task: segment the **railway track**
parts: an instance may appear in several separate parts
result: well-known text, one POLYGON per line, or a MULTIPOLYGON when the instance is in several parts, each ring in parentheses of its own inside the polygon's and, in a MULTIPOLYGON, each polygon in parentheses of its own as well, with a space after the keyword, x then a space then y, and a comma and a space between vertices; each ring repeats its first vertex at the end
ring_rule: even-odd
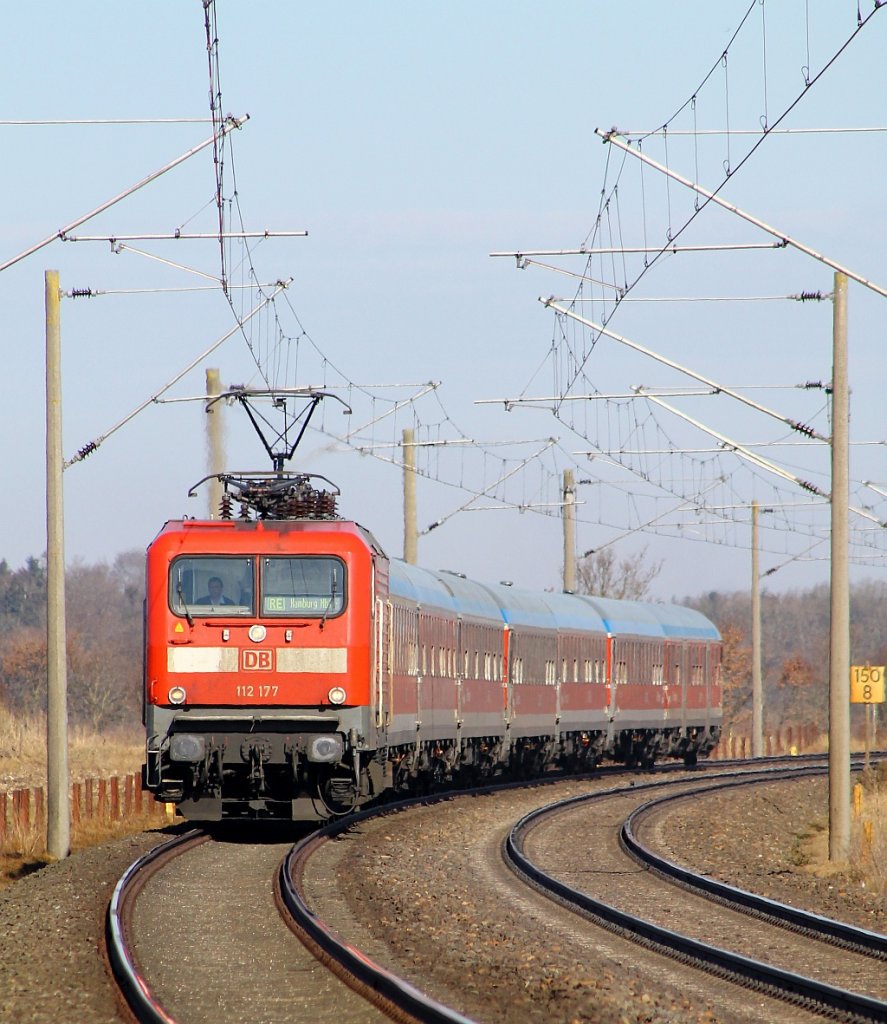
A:
MULTIPOLYGON (((664 784, 634 785, 569 799, 531 812, 513 827, 504 845, 505 857, 514 870, 534 887, 612 931, 685 963, 832 1018, 853 1021, 887 1021, 886 937, 769 900, 694 873, 654 853, 636 837, 644 822, 676 800, 698 799, 727 786, 747 785, 776 778, 772 770, 759 775, 681 786, 680 790, 646 801, 641 793, 664 784), (568 814, 575 818, 569 832, 584 829, 593 858, 594 895, 570 882, 589 875, 587 851, 574 863, 563 860, 563 826, 557 822, 568 814), (715 934, 727 935, 735 931, 743 941, 721 946, 711 938, 715 934), (688 903, 687 890, 710 903, 708 912, 688 903), (756 949, 770 949, 766 962, 750 954, 756 949), (786 930, 778 940, 766 934, 775 927, 786 930), (787 969, 786 963, 807 965, 809 971, 787 969), (660 878, 679 884, 681 891, 661 884, 660 878), (549 828, 548 842, 532 834, 549 828), (641 872, 626 866, 626 859, 643 867, 641 872), (697 929, 682 926, 695 921, 704 922, 697 929), (680 931, 668 925, 670 921, 681 921, 680 931), (528 855, 527 847, 535 842, 536 853, 528 855), (736 914, 745 915, 746 925, 737 922, 736 914), (601 809, 605 808, 606 824, 601 826, 601 809)), ((814 766, 793 769, 794 778, 824 771, 814 766)))
POLYGON ((290 933, 275 907, 274 885, 277 868, 294 841, 273 833, 262 840, 229 842, 196 829, 172 840, 136 861, 119 880, 109 906, 106 931, 107 956, 132 1020, 154 1024, 200 1024, 222 1020, 260 1020, 269 1024, 306 1020, 316 1024, 372 1024, 389 1019, 345 985, 290 933))
MULTIPOLYGON (((719 881, 707 875, 694 872, 660 855, 640 839, 640 832, 651 819, 674 804, 692 799, 696 791, 655 798, 643 804, 628 816, 622 826, 620 840, 623 847, 634 859, 673 884, 686 886, 690 891, 706 894, 709 898, 763 920, 769 920, 783 927, 871 958, 887 961, 887 935, 851 925, 780 902, 719 881)), ((756 780, 739 779, 725 784, 721 788, 754 784, 756 780)))
MULTIPOLYGON (((201 833, 188 833, 132 865, 118 884, 108 913, 108 949, 114 972, 139 1021, 190 1024, 204 1020, 239 1019, 216 989, 230 985, 232 968, 237 971, 238 985, 255 992, 264 987, 276 991, 274 1012, 264 1011, 267 1021, 294 1020, 292 999, 304 998, 306 987, 322 994, 307 1014, 314 1024, 330 1019, 339 1024, 383 1019, 382 1014, 401 1020, 468 1022, 469 1018, 428 997, 406 979, 373 961, 390 962, 383 947, 375 951, 361 936, 354 940, 353 921, 312 911, 314 887, 305 888, 302 876, 314 857, 338 835, 356 830, 376 817, 435 799, 452 800, 453 793, 369 811, 302 838, 294 847, 291 838, 280 842, 224 844, 201 833), (209 908, 220 886, 242 885, 230 865, 232 852, 256 846, 264 874, 250 897, 236 906, 236 928, 209 908), (132 906, 142 890, 151 904, 165 892, 165 903, 153 908, 154 925, 133 926, 132 906), (215 880, 215 894, 188 892, 189 878, 207 878, 213 870, 230 876, 224 881, 215 880), (275 898, 288 921, 265 937, 276 953, 257 940, 267 928, 275 898), (201 982, 204 947, 209 960, 230 959, 229 967, 201 982), (151 959, 151 950, 161 950, 161 959, 186 967, 172 972, 179 981, 169 986, 170 972, 151 959), (271 973, 251 978, 254 959, 277 961, 271 973), (181 991, 185 974, 198 989, 192 999, 181 991), (178 952, 168 944, 173 931, 184 932, 178 952), (189 927, 169 929, 176 916, 188 919, 189 927), (328 1017, 323 995, 336 986, 336 995, 325 1000, 334 1013, 328 1017), (282 994, 292 978, 298 979, 292 997, 282 994), (199 990, 204 985, 214 993, 211 1006, 199 990), (300 935, 301 943, 294 942, 286 927, 300 935), (249 943, 250 957, 243 955, 243 942, 249 943), (246 909, 255 909, 256 916, 249 919, 246 909), (226 953, 212 952, 214 942, 226 953)), ((635 784, 630 789, 636 814, 626 828, 640 856, 656 857, 639 839, 652 815, 662 812, 644 797, 645 808, 637 806, 649 787, 635 784)), ((541 810, 538 818, 526 817, 513 840, 519 850, 545 820, 541 810)), ((849 1019, 880 1020, 884 1004, 857 1005, 849 1019)), ((684 790, 711 778, 698 773, 682 783, 684 790)), ((562 801, 547 817, 569 813, 562 801)), ((677 784, 657 781, 660 795, 677 784)), ((531 864, 521 872, 547 872, 531 864)), ((668 871, 668 863, 656 863, 656 872, 668 871)), ((795 1000, 810 1005, 808 996, 795 994, 795 1000)), ((578 801, 573 803, 571 813, 580 813, 578 801)), ((539 791, 526 798, 539 801, 539 791)), ((643 873, 653 877, 653 867, 643 873)))

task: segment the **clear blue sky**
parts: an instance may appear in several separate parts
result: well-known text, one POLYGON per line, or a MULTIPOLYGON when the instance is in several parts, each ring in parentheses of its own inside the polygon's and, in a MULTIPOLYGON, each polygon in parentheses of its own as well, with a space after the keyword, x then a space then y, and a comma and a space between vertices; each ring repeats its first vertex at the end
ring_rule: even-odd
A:
MULTIPOLYGON (((597 215, 607 156, 594 127, 655 128, 685 101, 724 49, 749 2, 659 4, 489 2, 329 4, 217 1, 223 109, 251 116, 228 155, 247 229, 307 229, 310 237, 266 242, 254 254, 261 280, 294 277, 288 300, 319 349, 348 379, 363 384, 440 380, 442 407, 463 432, 479 440, 559 437, 560 449, 512 482, 511 501, 556 501, 551 483, 583 441, 549 414, 474 405, 476 399, 550 392, 553 319, 536 297, 572 294, 569 279, 487 257, 490 251, 578 246, 597 215)), ((195 0, 132 5, 87 0, 78 5, 16 4, 6 13, 0 120, 207 116, 209 85, 201 3, 195 0)), ((55 243, 0 275, 4 511, 0 519, 0 555, 14 567, 44 550, 43 272, 58 268, 64 290, 179 287, 199 283, 195 277, 98 243, 55 243)), ((112 426, 232 326, 231 311, 217 293, 110 296, 62 303, 66 454, 112 426)), ((884 285, 887 281, 887 228, 883 190, 887 137, 873 135, 771 136, 725 190, 726 198, 884 285)), ((66 474, 67 557, 98 561, 147 544, 166 519, 205 511, 186 491, 206 472, 200 405, 154 405, 66 474)), ((0 263, 206 138, 209 127, 178 126, 2 127, 0 263)), ((624 307, 612 327, 724 384, 789 383, 830 377, 831 308, 763 303, 753 305, 624 307)), ((556 518, 512 511, 479 511, 455 516, 420 542, 421 563, 537 587, 559 586, 562 530, 556 518)), ((784 123, 788 127, 876 126, 885 123, 887 14, 877 15, 784 123)), ((831 288, 831 272, 801 256, 673 259, 643 280, 637 295, 778 294, 831 288)), ((803 1, 766 4, 767 108, 771 121, 802 84, 802 65, 819 66, 854 29, 856 3, 812 2, 809 34, 803 1)), ((213 229, 211 158, 208 151, 76 232, 110 234, 213 229)), ((343 487, 342 511, 372 528, 391 555, 401 549, 401 481, 396 467, 343 450, 328 436, 312 434, 302 467, 328 475, 343 487)), ((736 527, 716 546, 636 533, 617 542, 618 556, 647 549, 666 563, 656 588, 661 597, 748 585, 748 532, 736 527)), ((852 285, 850 307, 854 439, 884 440, 884 301, 852 285)), ((721 127, 728 105, 731 128, 757 128, 764 102, 759 44, 731 50, 727 83, 700 95, 698 127, 721 127)), ((619 538, 629 520, 631 482, 625 473, 580 492, 579 552, 619 538)), ((631 384, 675 385, 676 379, 602 341, 592 373, 601 391, 625 391, 631 384)), ((447 454, 426 464, 443 478, 481 489, 503 471, 491 460, 447 454)), ((264 458, 243 418, 233 410, 225 426, 232 469, 261 468, 264 458)), ((228 383, 254 381, 255 369, 244 341, 234 338, 208 360, 228 383)), ((420 527, 447 515, 470 495, 424 480, 419 487, 420 527)), ((764 440, 764 429, 727 406, 686 408, 739 440, 764 440)), ((219 269, 213 242, 140 246, 211 274, 219 269)), ((766 240, 710 210, 695 225, 694 241, 766 240)), ((289 384, 340 381, 303 342, 289 384)), ((765 400, 827 428, 819 398, 777 392, 765 400)), ((827 563, 792 563, 772 578, 772 586, 801 586, 827 578, 827 563)), ((884 447, 854 450, 853 476, 887 483, 884 447)), ((411 412, 384 421, 374 439, 391 443, 414 420, 411 412)), ((442 409, 426 399, 414 415, 430 437, 442 409)), ((723 159, 722 143, 705 143, 706 184, 723 159)), ((170 393, 186 397, 203 391, 201 366, 170 393)), ((661 213, 671 196, 649 177, 648 207, 661 213)), ((695 155, 675 142, 671 155, 692 178, 695 155)), ((626 203, 625 242, 643 241, 626 203)), ((347 429, 337 411, 323 419, 329 434, 347 429)), ((300 333, 288 305, 278 304, 286 330, 300 333)), ((598 468, 576 456, 577 473, 595 477, 598 468)), ((355 414, 370 418, 372 408, 354 395, 355 414)))

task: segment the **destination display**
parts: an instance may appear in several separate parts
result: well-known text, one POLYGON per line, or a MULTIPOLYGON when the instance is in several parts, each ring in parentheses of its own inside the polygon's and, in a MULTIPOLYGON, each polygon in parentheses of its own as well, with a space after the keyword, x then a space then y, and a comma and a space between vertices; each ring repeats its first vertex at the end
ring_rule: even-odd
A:
POLYGON ((263 614, 319 615, 328 614, 335 614, 341 610, 342 602, 341 596, 337 595, 316 596, 300 595, 265 595, 263 602, 263 614))

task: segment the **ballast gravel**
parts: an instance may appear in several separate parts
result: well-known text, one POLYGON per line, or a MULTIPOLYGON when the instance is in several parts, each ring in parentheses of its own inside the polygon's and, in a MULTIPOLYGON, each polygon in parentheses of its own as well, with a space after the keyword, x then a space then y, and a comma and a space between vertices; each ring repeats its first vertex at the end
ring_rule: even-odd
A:
POLYGON ((100 951, 105 912, 116 883, 128 866, 149 849, 168 838, 162 831, 152 831, 82 850, 61 861, 26 876, 0 891, 0 1021, 6 1024, 115 1024, 120 1018, 114 992, 108 978, 100 951))
MULTIPOLYGON (((524 912, 504 907, 489 879, 494 867, 479 861, 471 837, 486 831, 494 801, 499 801, 497 817, 515 797, 502 794, 463 800, 457 815, 456 800, 409 815, 391 815, 332 845, 327 865, 345 910, 342 915, 367 942, 369 955, 409 965, 440 994, 455 994, 475 1019, 576 1024, 695 1024, 741 1020, 709 999, 641 972, 639 955, 577 958, 570 935, 547 942, 542 953, 531 939, 536 911, 529 897, 524 912)), ((0 892, 0 1024, 58 1024, 69 1021, 108 1024, 121 1020, 99 951, 105 909, 117 880, 131 861, 169 835, 162 829, 85 850, 23 878, 0 892)), ((665 854, 741 886, 882 932, 887 924, 884 903, 848 875, 812 873, 798 864, 802 849, 813 840, 827 818, 827 789, 823 780, 706 796, 680 805, 657 829, 665 854)), ((575 783, 538 790, 538 802, 544 804, 577 789, 575 783)))

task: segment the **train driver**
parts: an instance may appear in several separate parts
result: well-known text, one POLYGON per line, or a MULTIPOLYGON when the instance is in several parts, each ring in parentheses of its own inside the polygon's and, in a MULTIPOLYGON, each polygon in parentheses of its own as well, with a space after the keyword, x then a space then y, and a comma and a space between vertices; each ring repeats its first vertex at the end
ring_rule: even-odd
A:
POLYGON ((216 606, 225 605, 234 605, 233 600, 223 594, 223 582, 219 576, 213 576, 207 581, 208 594, 198 599, 195 604, 216 606))

